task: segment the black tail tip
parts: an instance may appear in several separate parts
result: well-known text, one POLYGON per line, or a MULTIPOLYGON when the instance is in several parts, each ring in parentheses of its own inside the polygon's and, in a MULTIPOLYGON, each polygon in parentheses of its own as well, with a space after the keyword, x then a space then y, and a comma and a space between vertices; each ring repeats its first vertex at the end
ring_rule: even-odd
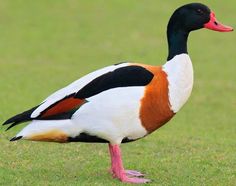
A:
POLYGON ((1 125, 6 125, 12 123, 8 120, 7 120, 1 125))
POLYGON ((19 123, 14 123, 10 125, 5 131, 7 131, 19 123))
POLYGON ((21 139, 23 137, 21 136, 17 136, 19 137, 14 137, 11 139, 9 140, 12 141, 16 141, 21 139))

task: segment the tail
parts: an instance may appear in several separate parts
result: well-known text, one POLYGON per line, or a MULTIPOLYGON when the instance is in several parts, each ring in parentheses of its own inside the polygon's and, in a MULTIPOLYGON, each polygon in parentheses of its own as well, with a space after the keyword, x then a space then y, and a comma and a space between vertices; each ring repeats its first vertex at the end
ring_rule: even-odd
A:
POLYGON ((6 130, 6 131, 15 126, 23 122, 30 121, 35 118, 31 118, 31 115, 38 106, 37 106, 35 107, 34 107, 24 112, 14 116, 10 118, 3 123, 3 125, 6 125, 11 124, 6 130))
POLYGON ((30 123, 9 141, 14 141, 18 140, 23 139, 34 141, 41 141, 54 142, 58 142, 62 143, 67 142, 70 136, 76 136, 76 134, 81 130, 79 129, 75 130, 75 126, 71 120, 67 119, 68 120, 34 120, 30 123))

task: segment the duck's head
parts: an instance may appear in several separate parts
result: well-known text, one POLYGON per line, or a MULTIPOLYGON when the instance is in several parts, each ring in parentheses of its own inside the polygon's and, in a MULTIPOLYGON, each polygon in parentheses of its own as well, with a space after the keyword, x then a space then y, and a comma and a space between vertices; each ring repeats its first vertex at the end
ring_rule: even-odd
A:
POLYGON ((205 28, 221 32, 228 32, 233 31, 233 28, 222 24, 216 20, 216 18, 214 12, 212 11, 206 6, 202 4, 198 3, 190 3, 192 4, 187 4, 175 10, 175 11, 171 17, 168 24, 167 31, 168 44, 169 52, 167 60, 171 59, 176 55, 184 53, 188 53, 187 50, 187 39, 190 32, 196 30, 203 28, 205 28))
POLYGON ((187 32, 203 28, 205 28, 221 32, 228 32, 233 31, 233 28, 222 24, 218 22, 213 11, 210 10, 207 6, 200 3, 190 3, 192 4, 187 4, 181 7, 176 10, 175 11, 171 17, 169 22, 168 27, 172 27, 172 29, 181 30, 187 32))

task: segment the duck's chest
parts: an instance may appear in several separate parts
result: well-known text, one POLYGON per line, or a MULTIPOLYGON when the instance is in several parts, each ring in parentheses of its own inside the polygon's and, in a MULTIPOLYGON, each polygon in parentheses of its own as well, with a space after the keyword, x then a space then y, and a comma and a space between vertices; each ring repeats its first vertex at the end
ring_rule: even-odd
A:
POLYGON ((140 117, 142 124, 148 132, 151 132, 162 126, 172 118, 186 102, 189 97, 190 96, 193 84, 193 73, 191 61, 185 60, 190 57, 183 56, 179 56, 180 61, 175 59, 176 65, 173 61, 169 63, 168 62, 162 67, 156 68, 150 68, 155 75, 153 79, 147 87, 146 87, 144 96, 141 101, 140 117))
POLYGON ((187 54, 183 54, 175 56, 172 60, 171 60, 166 63, 163 67, 163 71, 167 74, 168 86, 169 101, 170 101, 171 108, 175 113, 178 112, 188 99, 192 91, 193 85, 193 69, 191 60, 187 54))

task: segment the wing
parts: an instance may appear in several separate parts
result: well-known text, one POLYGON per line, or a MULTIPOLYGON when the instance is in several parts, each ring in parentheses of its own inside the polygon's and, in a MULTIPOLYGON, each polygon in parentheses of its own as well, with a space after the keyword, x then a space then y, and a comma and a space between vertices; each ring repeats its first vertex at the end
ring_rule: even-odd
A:
POLYGON ((119 68, 125 67, 129 65, 129 63, 121 63, 123 64, 114 65, 110 66, 100 69, 88 74, 74 82, 64 88, 57 91, 45 99, 38 108, 34 110, 34 111, 31 115, 32 118, 36 118, 40 116, 40 114, 46 110, 50 107, 58 102, 59 102, 64 99, 69 98, 74 95, 82 88, 88 84, 95 79, 102 75, 113 71, 119 68))
POLYGON ((39 106, 35 108, 20 114, 9 119, 4 124, 13 123, 10 128, 17 124, 21 122, 28 121, 34 119, 44 120, 55 119, 69 119, 77 109, 87 102, 87 98, 97 95, 102 92, 110 89, 122 87, 140 86, 144 86, 151 82, 154 75, 149 71, 143 67, 136 65, 132 65, 128 63, 119 64, 107 67, 89 74, 74 82, 68 86, 56 92, 43 101, 39 106))

